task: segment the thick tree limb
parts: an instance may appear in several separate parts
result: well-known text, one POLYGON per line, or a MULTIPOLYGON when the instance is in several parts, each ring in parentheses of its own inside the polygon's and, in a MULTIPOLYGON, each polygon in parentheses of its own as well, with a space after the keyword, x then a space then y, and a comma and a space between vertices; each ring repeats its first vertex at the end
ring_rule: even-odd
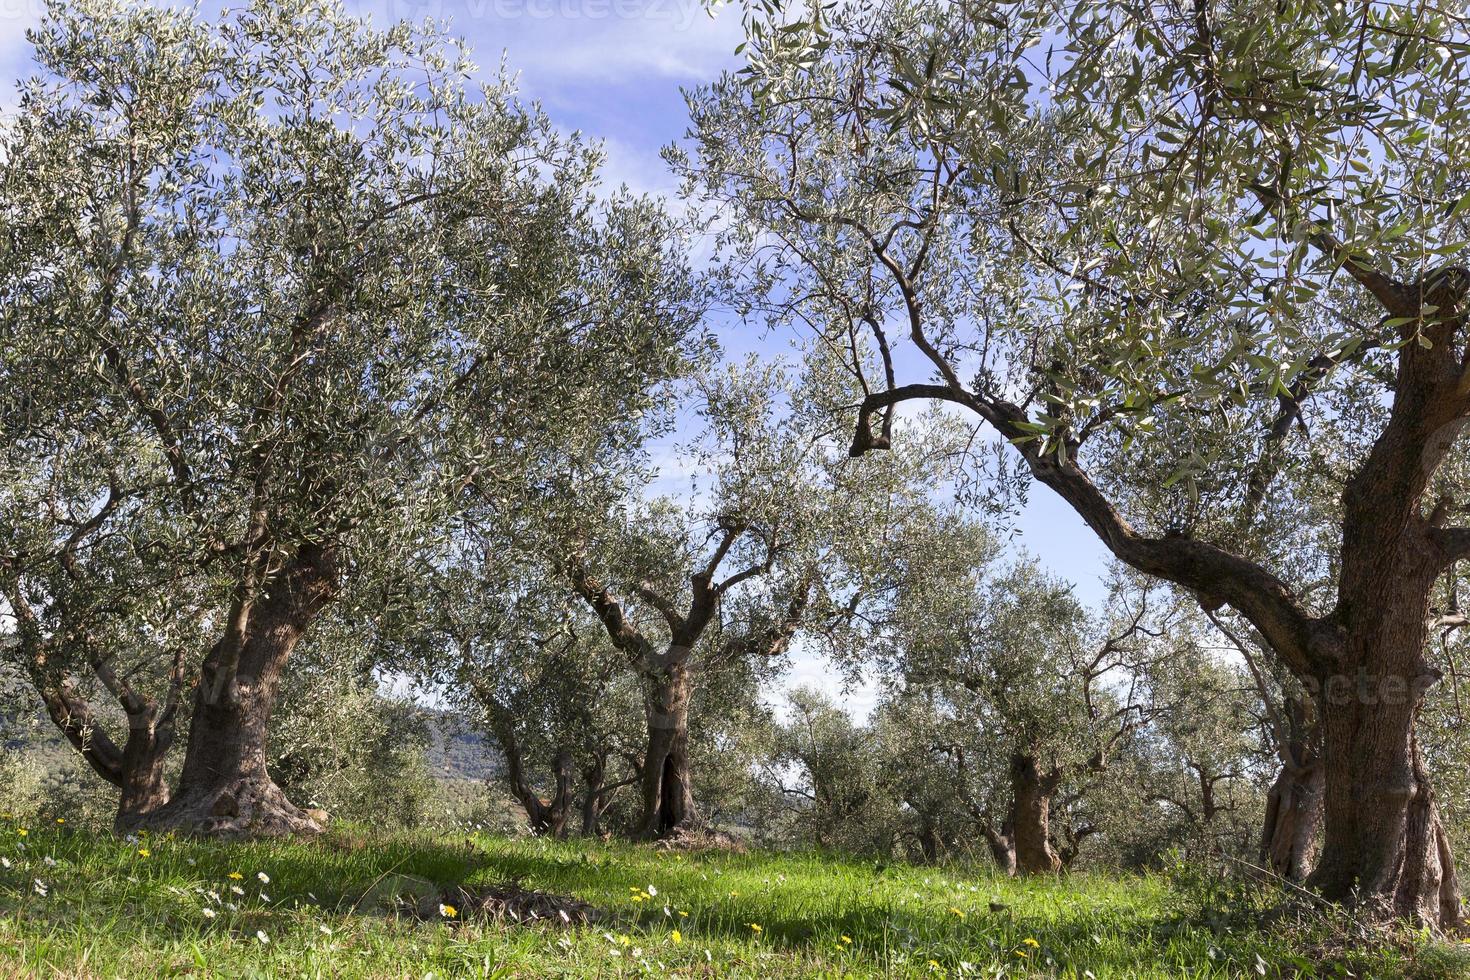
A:
POLYGON ((70 744, 103 779, 115 786, 121 786, 124 779, 123 752, 102 727, 90 702, 77 691, 75 683, 52 658, 52 643, 43 634, 40 622, 15 579, 11 578, 0 584, 0 589, 17 624, 17 635, 26 671, 46 707, 48 715, 70 744))
POLYGON ((572 555, 562 561, 562 569, 574 589, 588 604, 603 624, 612 642, 618 649, 642 662, 654 656, 654 644, 630 622, 621 604, 604 584, 589 574, 583 558, 579 555, 572 555))
POLYGON ((1195 591, 1207 607, 1232 606, 1249 620, 1293 670, 1302 676, 1315 673, 1318 666, 1312 642, 1317 624, 1283 582, 1260 565, 1210 543, 1182 536, 1150 537, 1138 533, 1114 507, 1071 455, 1050 451, 1036 436, 1025 413, 1013 404, 948 385, 914 384, 871 394, 862 403, 851 454, 858 457, 870 450, 888 448, 872 435, 871 420, 873 413, 909 400, 943 400, 962 405, 978 415, 1016 446, 1036 479, 1056 491, 1091 528, 1115 557, 1138 570, 1170 581, 1195 591))
POLYGON ((811 569, 803 577, 791 599, 782 618, 765 630, 733 640, 726 644, 722 652, 722 659, 731 660, 744 656, 751 656, 766 660, 771 660, 785 653, 804 619, 811 600, 817 578, 815 569, 811 569))
POLYGON ((1446 567, 1460 561, 1470 560, 1470 528, 1450 527, 1436 529, 1431 532, 1434 540, 1441 552, 1446 567))
POLYGON ((672 632, 676 633, 683 629, 685 625, 684 617, 679 613, 671 601, 655 590, 652 584, 646 581, 637 583, 634 587, 635 594, 654 608, 662 615, 672 632))

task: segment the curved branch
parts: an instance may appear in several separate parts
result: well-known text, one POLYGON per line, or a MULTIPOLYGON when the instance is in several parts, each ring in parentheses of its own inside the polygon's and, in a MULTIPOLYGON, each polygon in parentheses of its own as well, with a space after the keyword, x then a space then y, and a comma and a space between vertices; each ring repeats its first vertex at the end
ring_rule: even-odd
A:
POLYGON ((1443 558, 1443 565, 1447 568, 1457 562, 1470 559, 1470 528, 1448 527, 1446 528, 1437 528, 1431 531, 1432 538, 1439 549, 1443 558))
POLYGON ((622 605, 604 584, 589 574, 582 555, 571 555, 562 562, 562 570, 578 595, 584 599, 603 624, 614 646, 625 653, 640 660, 648 660, 654 653, 653 643, 628 620, 622 605))
POLYGON ((1036 479, 1060 494, 1117 559, 1139 570, 1193 590, 1208 609, 1228 604, 1245 616, 1293 671, 1303 676, 1318 673, 1313 640, 1319 622, 1307 613, 1284 582, 1258 564, 1215 545, 1183 536, 1148 537, 1137 532, 1090 479, 1071 453, 1052 452, 1037 437, 1036 429, 1019 406, 950 385, 914 384, 871 394, 861 404, 851 455, 860 456, 870 450, 889 448, 872 434, 871 420, 873 413, 905 401, 922 399, 950 401, 970 409, 1015 446, 1036 479))

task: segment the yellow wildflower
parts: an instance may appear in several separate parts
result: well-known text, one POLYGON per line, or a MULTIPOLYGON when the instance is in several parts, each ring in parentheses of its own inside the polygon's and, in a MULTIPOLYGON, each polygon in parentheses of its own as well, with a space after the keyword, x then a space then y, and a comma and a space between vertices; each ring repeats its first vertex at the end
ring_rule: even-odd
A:
POLYGON ((1035 948, 1039 948, 1040 945, 1038 941, 1033 938, 1027 938, 1023 940, 1023 944, 1035 948))
POLYGON ((683 938, 679 930, 676 929, 671 932, 671 938, 673 943, 678 944, 682 943, 683 938))
POLYGON ((841 943, 845 945, 850 945, 853 941, 850 936, 844 934, 840 938, 841 943))
POLYGON ((758 935, 763 932, 762 926, 756 923, 752 922, 747 924, 752 931, 752 932, 758 935))
POLYGON ((440 904, 440 914, 446 918, 454 918, 458 915, 458 911, 453 905, 445 904, 440 904))
POLYGON ((243 874, 236 872, 232 872, 227 876, 233 880, 243 880, 243 874))
POLYGON ((140 848, 137 852, 140 857, 146 858, 151 856, 151 851, 146 848, 140 848))
POLYGON ((958 907, 952 907, 949 908, 949 912, 957 917, 962 919, 965 918, 966 913, 958 907))
POLYGON ((28 829, 24 828, 19 828, 16 832, 21 837, 28 836, 28 829))

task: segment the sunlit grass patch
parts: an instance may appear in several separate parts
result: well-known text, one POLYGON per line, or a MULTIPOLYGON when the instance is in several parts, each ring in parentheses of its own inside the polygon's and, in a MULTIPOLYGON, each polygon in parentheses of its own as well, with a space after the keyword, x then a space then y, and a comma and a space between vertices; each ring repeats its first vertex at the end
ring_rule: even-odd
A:
MULTIPOLYGON (((987 868, 886 866, 816 854, 672 853, 635 845, 477 837, 371 836, 347 830, 306 842, 213 843, 171 838, 93 836, 57 824, 24 828, 0 821, 0 972, 112 976, 589 976, 1205 977, 1341 975, 1303 960, 1298 932, 1216 931, 1187 913, 1190 901, 1163 878, 1077 874, 1061 880, 1014 881, 994 876, 987 868), (521 925, 443 901, 444 894, 482 895, 512 882, 519 889, 574 898, 596 912, 588 923, 557 921, 553 902, 540 925, 521 925), (404 914, 420 901, 435 904, 429 914, 404 914)), ((1362 976, 1455 976, 1464 963, 1444 945, 1379 954, 1362 976)))

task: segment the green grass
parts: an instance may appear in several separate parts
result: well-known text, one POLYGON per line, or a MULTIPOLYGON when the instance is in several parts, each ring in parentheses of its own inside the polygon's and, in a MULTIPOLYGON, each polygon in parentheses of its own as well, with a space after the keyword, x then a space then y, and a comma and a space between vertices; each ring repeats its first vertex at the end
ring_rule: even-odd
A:
MULTIPOLYGON (((977 867, 889 867, 813 854, 669 853, 646 847, 483 837, 376 836, 340 829, 316 841, 225 844, 166 838, 131 841, 54 826, 24 828, 0 819, 0 927, 0 975, 295 977, 600 977, 633 976, 1135 977, 1340 976, 1348 966, 1314 961, 1311 930, 1241 928, 1255 913, 1238 894, 1231 909, 1211 910, 1164 878, 1075 875, 1061 880, 1010 881, 977 867), (377 896, 411 875, 446 886, 519 882, 523 887, 576 896, 606 911, 605 921, 583 928, 528 927, 455 917, 426 922, 390 914, 377 896)), ((1350 964, 1357 976, 1458 976, 1467 961, 1455 947, 1410 938, 1350 964)))

